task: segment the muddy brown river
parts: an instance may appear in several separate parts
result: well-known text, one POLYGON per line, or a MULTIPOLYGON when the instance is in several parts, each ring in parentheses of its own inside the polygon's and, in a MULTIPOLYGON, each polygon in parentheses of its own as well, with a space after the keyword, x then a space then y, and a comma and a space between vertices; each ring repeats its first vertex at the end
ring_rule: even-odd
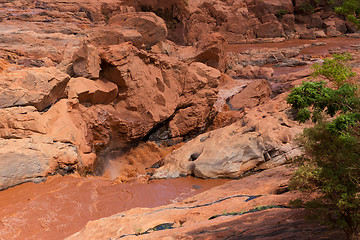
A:
POLYGON ((49 178, 46 182, 37 184, 33 183, 26 183, 0 192, 0 239, 52 239, 50 240, 62 239, 82 229, 88 221, 112 215, 116 213, 136 207, 154 207, 178 201, 229 181, 225 179, 204 180, 192 177, 164 180, 159 180, 143 183, 111 184, 113 182, 96 177, 83 178, 68 176, 63 177, 59 176, 54 176, 49 178))
MULTIPOLYGON (((166 180, 158 180, 147 183, 130 183, 114 184, 110 181, 97 177, 84 178, 69 176, 51 176, 46 182, 37 184, 33 183, 26 183, 0 192, 0 239, 49 239, 53 240, 62 239, 82 229, 88 221, 112 215, 134 207, 154 207, 170 203, 174 201, 180 201, 185 198, 199 193, 229 181, 224 179, 212 180, 204 180, 190 177, 166 180)), ((299 39, 276 43, 229 45, 228 51, 242 52, 249 49, 294 47, 309 43, 320 42, 326 42, 325 46, 308 47, 302 50, 301 54, 310 54, 316 56, 327 56, 329 51, 340 47, 345 49, 360 43, 360 39, 344 38, 333 38, 331 39, 303 40, 299 39)), ((295 69, 278 68, 277 74, 291 72, 295 69)))
POLYGON ((338 38, 322 38, 313 40, 305 39, 293 39, 281 42, 273 43, 246 44, 229 44, 227 51, 237 52, 239 53, 244 51, 253 49, 270 48, 288 48, 300 46, 306 44, 311 44, 321 42, 325 43, 327 45, 319 46, 314 46, 307 48, 301 50, 300 54, 307 54, 311 55, 315 57, 324 56, 329 56, 329 50, 346 49, 350 48, 350 46, 360 44, 360 38, 336 37, 338 38))

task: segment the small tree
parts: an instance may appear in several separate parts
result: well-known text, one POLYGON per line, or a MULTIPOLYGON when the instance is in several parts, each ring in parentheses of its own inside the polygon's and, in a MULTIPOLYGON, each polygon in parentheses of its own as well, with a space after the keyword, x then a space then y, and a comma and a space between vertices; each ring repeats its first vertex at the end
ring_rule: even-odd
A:
POLYGON ((360 221, 360 129, 359 125, 360 119, 360 104, 358 87, 356 83, 348 81, 356 75, 345 63, 350 59, 350 55, 336 55, 331 59, 326 59, 323 65, 314 65, 314 76, 322 76, 337 86, 333 88, 328 87, 326 81, 304 82, 299 86, 295 87, 289 95, 287 101, 294 108, 298 110, 298 121, 302 122, 311 119, 317 124, 313 127, 305 130, 298 140, 304 148, 306 155, 295 159, 295 163, 299 166, 291 180, 290 185, 291 189, 297 189, 309 194, 314 193, 313 199, 305 203, 301 202, 317 219, 343 229, 347 235, 348 239, 355 239, 359 231, 360 221), (329 121, 326 116, 333 117, 329 121))

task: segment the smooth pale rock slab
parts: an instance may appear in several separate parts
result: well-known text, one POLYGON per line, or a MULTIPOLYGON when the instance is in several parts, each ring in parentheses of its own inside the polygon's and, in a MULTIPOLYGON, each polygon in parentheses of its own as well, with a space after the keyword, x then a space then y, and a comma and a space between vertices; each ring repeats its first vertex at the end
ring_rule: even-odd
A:
POLYGON ((0 77, 0 108, 3 108, 17 106, 34 106, 40 111, 44 110, 44 109, 57 101, 57 100, 66 96, 65 88, 70 78, 67 74, 62 72, 54 67, 44 67, 40 68, 29 68, 11 72, 3 73, 0 77))
POLYGON ((93 104, 105 104, 109 103, 115 99, 117 95, 118 91, 117 85, 112 82, 104 80, 90 80, 85 78, 79 77, 81 78, 73 78, 69 81, 68 86, 68 98, 78 98, 80 103, 85 102, 89 102, 93 104))
POLYGON ((236 178, 241 176, 249 170, 260 169, 267 169, 282 164, 289 158, 300 154, 301 152, 292 140, 296 134, 301 132, 302 128, 294 121, 288 118, 286 111, 288 107, 285 100, 285 94, 281 94, 271 101, 265 104, 252 109, 245 116, 243 121, 237 122, 229 126, 200 135, 173 152, 173 153, 164 158, 164 165, 156 170, 151 178, 176 178, 182 176, 192 175, 203 178, 214 178, 223 177, 236 178))
POLYGON ((73 165, 78 162, 78 156, 76 148, 72 145, 58 142, 54 142, 51 138, 40 136, 33 136, 32 138, 14 139, 0 139, 0 190, 22 183, 32 181, 38 181, 50 174, 55 172, 57 167, 61 168, 73 165))

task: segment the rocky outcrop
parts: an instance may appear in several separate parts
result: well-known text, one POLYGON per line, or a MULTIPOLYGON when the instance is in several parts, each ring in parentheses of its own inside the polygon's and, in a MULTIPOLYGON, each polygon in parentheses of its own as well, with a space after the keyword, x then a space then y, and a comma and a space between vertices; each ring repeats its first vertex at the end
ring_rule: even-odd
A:
POLYGON ((93 169, 96 158, 109 160, 107 154, 111 153, 113 148, 122 148, 135 141, 150 137, 154 140, 170 140, 179 137, 178 141, 190 134, 202 131, 209 125, 215 112, 213 105, 216 100, 220 75, 219 71, 200 62, 184 63, 175 58, 160 54, 149 53, 144 50, 139 50, 129 42, 115 45, 97 46, 85 43, 74 55, 72 64, 47 68, 28 68, 2 75, 4 87, 2 97, 4 120, 0 126, 0 133, 3 138, 24 138, 35 135, 45 135, 59 142, 65 142, 77 147, 80 158, 78 164, 81 168, 86 167, 93 169), (72 78, 67 74, 63 73, 58 69, 62 69, 81 77, 72 78), (37 111, 47 110, 42 113, 37 111))
POLYGON ((37 136, 37 137, 18 139, 0 139, 0 190, 2 190, 15 185, 31 181, 42 181, 47 176, 63 169, 64 172, 72 172, 79 160, 76 148, 72 145, 58 142, 54 142, 51 138, 37 136))
POLYGON ((127 28, 132 28, 137 30, 141 35, 143 44, 146 49, 152 46, 161 41, 165 41, 167 36, 167 28, 163 19, 159 17, 155 14, 151 12, 138 12, 136 13, 128 13, 116 15, 109 19, 108 25, 114 28, 117 26, 121 26, 127 28))
POLYGON ((270 49, 268 48, 258 49, 254 49, 246 50, 240 53, 228 52, 228 64, 231 69, 235 68, 236 65, 247 66, 247 65, 262 66, 266 64, 270 64, 277 63, 286 59, 300 55, 300 50, 307 47, 309 47, 312 45, 304 45, 299 47, 281 48, 280 49, 274 48, 270 49))
POLYGON ((182 176, 192 175, 203 178, 210 178, 225 177, 236 178, 251 170, 269 168, 282 164, 288 159, 301 153, 297 146, 292 141, 293 137, 301 131, 302 127, 299 127, 286 113, 287 106, 283 94, 264 104, 247 112, 243 120, 235 123, 227 127, 213 131, 200 135, 175 151, 164 159, 164 165, 155 171, 152 178, 174 178, 182 176))
POLYGON ((243 110, 246 108, 252 108, 264 103, 266 101, 270 99, 271 91, 271 90, 267 81, 265 80, 258 80, 248 84, 242 91, 227 99, 227 103, 229 106, 231 110, 243 110))
POLYGON ((66 74, 53 67, 47 68, 32 68, 4 73, 0 76, 1 80, 0 87, 1 85, 0 96, 0 108, 18 106, 35 106, 40 111, 41 111, 48 107, 59 99, 65 97, 66 95, 65 89, 70 77, 66 74))
POLYGON ((165 57, 161 57, 138 50, 131 45, 126 43, 121 45, 114 45, 103 49, 101 56, 102 60, 102 73, 105 78, 117 85, 119 90, 118 101, 114 107, 121 115, 117 116, 127 122, 137 122, 141 128, 136 130, 129 125, 127 128, 133 132, 128 132, 128 138, 133 139, 144 137, 153 127, 169 118, 168 130, 171 137, 176 137, 185 135, 193 130, 202 128, 216 98, 217 88, 220 76, 220 72, 201 63, 193 63, 188 67, 182 63, 172 58, 165 57), (187 127, 178 127, 184 120, 188 118, 187 127))
POLYGON ((72 78, 69 82, 67 88, 68 98, 77 98, 80 103, 84 103, 99 104, 107 104, 115 100, 117 96, 118 92, 118 88, 116 84, 112 82, 105 80, 92 80, 79 77, 81 78, 72 78))
POLYGON ((261 67, 254 65, 248 65, 244 67, 240 64, 236 64, 236 65, 227 70, 226 73, 233 78, 238 79, 269 79, 273 76, 274 72, 275 71, 271 68, 265 67, 261 67))
POLYGON ((100 67, 101 61, 98 50, 96 47, 90 44, 85 44, 75 52, 73 56, 72 70, 75 77, 82 77, 92 79, 98 79, 101 68, 100 67))
MULTIPOLYGON (((169 39, 178 43, 186 45, 191 45, 198 41, 206 35, 213 32, 219 32, 231 43, 238 43, 251 42, 257 38, 264 42, 268 38, 280 37, 293 38, 298 38, 301 36, 314 36, 315 32, 321 30, 325 31, 328 27, 324 23, 334 20, 338 21, 336 29, 339 33, 345 33, 354 31, 353 28, 342 26, 351 25, 350 23, 346 23, 333 13, 324 2, 315 1, 293 1, 289 0, 283 1, 278 0, 248 1, 220 1, 212 0, 186 1, 168 1, 164 3, 160 1, 146 1, 139 0, 135 1, 128 1, 128 4, 132 6, 138 11, 151 11, 156 13, 165 20, 169 30, 169 39), (307 35, 303 34, 308 31, 307 35)), ((327 36, 333 36, 334 32, 329 29, 327 36)))

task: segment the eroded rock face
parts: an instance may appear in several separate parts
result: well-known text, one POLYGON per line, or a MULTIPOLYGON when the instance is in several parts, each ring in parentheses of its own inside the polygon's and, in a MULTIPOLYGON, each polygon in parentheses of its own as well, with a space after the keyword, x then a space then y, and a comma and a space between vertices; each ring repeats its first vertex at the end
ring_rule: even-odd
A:
POLYGON ((0 139, 0 190, 2 190, 15 185, 31 181, 41 181, 45 177, 53 173, 57 170, 64 169, 70 172, 74 170, 75 166, 79 161, 79 157, 75 146, 68 144, 58 142, 54 142, 51 138, 38 136, 29 138, 17 139, 0 139))
POLYGON ((94 46, 90 44, 84 44, 81 48, 76 51, 73 56, 73 62, 72 66, 75 77, 82 77, 92 79, 97 79, 99 78, 101 59, 100 60, 98 49, 94 46))
POLYGON ((261 104, 270 99, 271 91, 271 90, 267 81, 265 80, 258 80, 248 84, 241 92, 233 96, 229 99, 228 100, 228 104, 230 107, 230 109, 237 110, 243 110, 246 108, 252 108, 261 104))
POLYGON ((166 40, 167 34, 167 28, 163 19, 157 16, 152 12, 138 12, 134 13, 126 13, 113 16, 109 19, 108 24, 112 27, 121 26, 123 27, 136 29, 141 35, 143 44, 145 48, 149 48, 159 42, 166 40))
POLYGON ((293 144, 292 140, 295 135, 301 131, 302 127, 299 127, 294 121, 290 120, 285 111, 287 107, 283 94, 261 106, 254 108, 246 114, 243 120, 235 123, 227 127, 213 131, 200 135, 175 151, 164 159, 164 165, 155 171, 153 178, 174 178, 189 175, 193 175, 203 178, 208 178, 227 177, 234 178, 239 177, 247 171, 255 169, 269 168, 283 163, 289 158, 300 154, 298 147, 293 144))
POLYGON ((67 88, 68 94, 68 98, 77 98, 81 104, 87 102, 93 104, 107 104, 113 101, 117 96, 118 92, 118 88, 116 84, 112 82, 105 80, 91 80, 84 78, 72 78, 69 82, 67 88))
POLYGON ((35 133, 41 134, 45 134, 46 130, 40 121, 41 115, 34 106, 27 106, 25 107, 12 107, 8 108, 0 109, 0 138, 9 139, 14 139, 25 138, 35 133))
POLYGON ((133 139, 143 137, 157 124, 164 121, 174 114, 172 119, 169 124, 172 137, 185 135, 189 132, 206 124, 204 120, 208 115, 216 98, 217 88, 220 76, 220 72, 201 63, 192 63, 189 67, 173 58, 161 57, 138 50, 127 43, 119 45, 115 45, 105 48, 101 56, 103 63, 102 68, 102 72, 105 78, 118 85, 119 92, 118 101, 114 108, 122 115, 121 120, 135 122, 142 128, 133 133, 128 136, 133 139), (187 127, 179 127, 183 122, 187 122, 187 127), (193 123, 187 120, 188 118, 193 119, 193 123))
MULTIPOLYGON (((165 20, 169 33, 169 39, 177 43, 184 45, 192 45, 210 33, 219 32, 231 43, 262 42, 274 37, 298 38, 303 32, 302 30, 310 29, 312 32, 316 30, 324 30, 328 27, 321 23, 335 19, 338 21, 336 29, 338 32, 345 33, 349 31, 354 31, 349 28, 345 28, 340 19, 336 18, 326 6, 325 2, 297 1, 288 0, 284 1, 279 0, 247 1, 229 1, 201 0, 185 2, 172 0, 165 2, 155 0, 151 1, 145 1, 139 0, 126 2, 138 11, 151 11, 156 13, 165 20), (310 15, 307 11, 311 11, 311 8, 317 8, 316 13, 310 15)), ((334 34, 334 31, 330 31, 329 29, 329 34, 334 34)))
POLYGON ((41 68, 30 68, 1 74, 0 87, 1 85, 0 96, 0 107, 26 106, 30 105, 35 106, 40 112, 57 101, 57 100, 66 96, 65 88, 70 78, 67 74, 60 71, 54 67, 50 67, 48 68, 45 67, 41 68))

